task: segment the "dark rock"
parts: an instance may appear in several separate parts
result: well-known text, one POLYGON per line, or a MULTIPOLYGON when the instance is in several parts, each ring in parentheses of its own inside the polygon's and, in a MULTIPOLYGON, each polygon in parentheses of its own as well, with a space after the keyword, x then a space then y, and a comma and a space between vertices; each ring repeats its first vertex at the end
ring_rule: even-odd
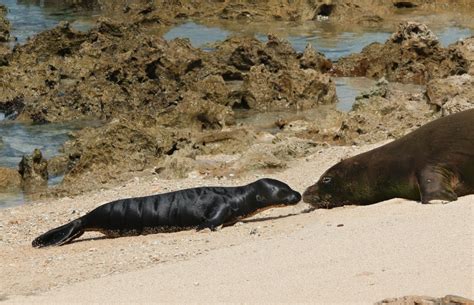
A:
POLYGON ((22 96, 18 96, 10 100, 4 101, 0 101, 0 112, 4 113, 6 118, 9 119, 15 119, 22 111, 24 107, 25 106, 24 101, 22 96))
POLYGON ((30 193, 34 193, 43 189, 47 187, 48 179, 48 171, 47 169, 48 165, 47 161, 43 157, 41 152, 39 149, 35 149, 31 155, 25 155, 22 159, 19 164, 19 173, 22 179, 22 185, 25 192, 30 193))
POLYGON ((331 61, 326 58, 323 54, 316 51, 310 43, 305 48, 304 52, 300 58, 300 62, 301 68, 306 69, 310 68, 318 71, 325 72, 329 71, 332 67, 331 61))
POLYGON ((6 17, 8 10, 6 6, 1 4, 0 5, 0 43, 9 41, 10 37, 10 23, 6 17))
POLYGON ((375 305, 436 305, 474 305, 474 301, 463 297, 452 295, 448 295, 440 298, 425 296, 406 296, 398 298, 388 298, 381 301, 375 303, 375 305))

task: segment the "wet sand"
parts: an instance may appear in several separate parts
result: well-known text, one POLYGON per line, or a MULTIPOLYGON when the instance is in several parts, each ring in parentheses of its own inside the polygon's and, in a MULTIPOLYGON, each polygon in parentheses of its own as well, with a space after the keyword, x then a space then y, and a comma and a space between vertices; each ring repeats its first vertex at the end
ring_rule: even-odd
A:
MULTIPOLYGON (((317 303, 371 303, 386 298, 413 294, 439 296, 455 294, 474 299, 473 267, 474 247, 474 195, 467 196, 447 205, 422 205, 418 202, 396 199, 366 207, 346 207, 302 213, 309 207, 303 202, 294 207, 268 210, 242 223, 214 232, 197 233, 193 231, 111 239, 100 238, 100 234, 86 233, 79 241, 61 247, 34 249, 30 246, 31 240, 44 231, 74 218, 98 205, 117 198, 161 192, 199 185, 220 185, 243 184, 264 175, 255 174, 239 180, 205 180, 193 178, 178 180, 156 180, 151 176, 138 177, 120 187, 76 197, 0 210, 0 260, 4 262, 0 276, 0 288, 3 304, 100 303, 149 303, 153 302, 194 303, 248 302, 255 303, 294 302, 317 303)), ((318 178, 324 170, 341 158, 370 149, 375 145, 359 147, 330 147, 304 159, 292 162, 288 170, 268 176, 286 181, 294 188, 301 191, 318 178)))

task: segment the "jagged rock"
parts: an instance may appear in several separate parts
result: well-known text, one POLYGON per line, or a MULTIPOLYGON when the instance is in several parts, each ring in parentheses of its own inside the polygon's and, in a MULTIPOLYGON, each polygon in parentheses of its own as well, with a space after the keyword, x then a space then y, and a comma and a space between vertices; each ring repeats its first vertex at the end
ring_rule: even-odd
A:
POLYGON ((468 72, 470 64, 461 51, 454 46, 447 48, 441 47, 436 37, 425 25, 413 22, 404 22, 399 25, 398 29, 385 44, 373 43, 364 48, 361 53, 353 54, 339 60, 335 67, 336 74, 344 76, 364 76, 374 78, 378 78, 385 77, 387 80, 405 83, 426 84, 429 80, 436 78, 444 78, 453 75, 458 75, 468 72))
POLYGON ((9 41, 10 37, 10 23, 6 17, 8 10, 6 6, 1 4, 0 5, 0 43, 9 41))
POLYGON ((53 157, 48 160, 48 176, 51 177, 55 177, 63 175, 67 172, 68 168, 69 159, 68 156, 62 154, 57 156, 53 157))
POLYGON ((398 298, 389 298, 375 303, 375 305, 474 305, 474 301, 463 297, 452 295, 448 295, 440 298, 425 296, 406 296, 398 298))
POLYGON ((21 177, 17 170, 16 169, 0 167, 0 192, 6 192, 18 190, 21 188, 21 177))
POLYGON ((43 157, 41 152, 39 149, 35 149, 31 155, 27 155, 23 156, 19 164, 19 173, 22 179, 22 185, 25 192, 29 193, 33 193, 47 187, 48 179, 48 165, 47 161, 43 157))
POLYGON ((172 150, 174 144, 172 132, 164 129, 158 130, 154 130, 117 120, 105 126, 96 128, 87 128, 78 132, 76 139, 66 142, 64 148, 64 153, 69 157, 68 171, 65 177, 65 182, 68 182, 75 177, 88 173, 91 181, 96 179, 103 184, 115 174, 125 171, 140 171, 151 165, 153 160, 172 150))
POLYGON ((356 24, 370 24, 390 21, 393 14, 399 10, 410 8, 416 8, 425 13, 430 13, 441 10, 458 12, 464 10, 472 10, 474 6, 471 1, 419 0, 372 1, 368 0, 320 0, 316 1, 300 0, 285 1, 277 0, 255 1, 224 0, 216 1, 171 1, 167 0, 145 1, 134 1, 119 0, 115 1, 97 1, 102 11, 118 18, 129 20, 131 24, 165 24, 179 21, 183 19, 200 18, 208 20, 223 19, 227 20, 258 21, 280 20, 289 21, 335 20, 339 23, 345 22, 351 25, 356 24), (385 21, 382 17, 389 17, 385 21))
POLYGON ((11 119, 15 119, 22 111, 25 105, 24 102, 23 98, 20 96, 18 96, 13 99, 14 100, 0 101, 0 111, 4 114, 6 118, 11 119))
POLYGON ((228 107, 212 102, 208 100, 202 99, 196 94, 192 92, 188 92, 183 95, 182 101, 176 106, 165 109, 160 115, 158 119, 159 124, 170 127, 194 127, 198 129, 218 129, 226 126, 233 125, 235 121, 232 110, 228 107))
POLYGON ((474 84, 474 76, 467 74, 457 76, 452 76, 445 79, 437 79, 433 80, 428 83, 426 92, 428 99, 428 103, 436 106, 437 109, 441 109, 443 116, 469 109, 474 108, 474 84))
POLYGON ((453 46, 458 49, 469 62, 470 64, 469 69, 469 73, 470 75, 474 75, 474 36, 470 37, 459 41, 453 46))
POLYGON ((325 72, 329 71, 332 67, 331 61, 326 58, 323 54, 318 52, 313 48, 312 44, 307 44, 303 53, 300 59, 300 64, 301 68, 306 69, 310 68, 318 71, 325 72))
POLYGON ((437 37, 426 25, 416 22, 410 22, 410 21, 399 24, 396 32, 391 35, 390 41, 397 44, 401 44, 401 46, 409 49, 413 49, 419 52, 426 54, 429 51, 425 50, 436 46, 440 43, 437 37))
POLYGON ((293 108, 296 109, 308 109, 320 104, 330 104, 336 102, 335 85, 328 75, 322 74, 311 69, 294 71, 283 70, 276 73, 267 70, 264 65, 252 67, 248 75, 245 77, 243 87, 243 99, 250 109, 264 110, 293 108))
POLYGON ((366 143, 373 143, 391 139, 398 138, 432 120, 439 117, 441 113, 431 107, 427 103, 424 97, 421 93, 407 93, 402 90, 398 91, 392 90, 385 98, 381 96, 373 96, 357 100, 354 104, 352 109, 342 121, 339 130, 334 136, 334 140, 342 144, 350 145, 366 143))
POLYGON ((376 96, 385 97, 383 98, 387 97, 388 91, 389 93, 388 87, 388 83, 384 77, 382 77, 382 78, 378 80, 373 88, 372 88, 368 91, 364 91, 359 94, 355 99, 357 100, 364 99, 376 96))

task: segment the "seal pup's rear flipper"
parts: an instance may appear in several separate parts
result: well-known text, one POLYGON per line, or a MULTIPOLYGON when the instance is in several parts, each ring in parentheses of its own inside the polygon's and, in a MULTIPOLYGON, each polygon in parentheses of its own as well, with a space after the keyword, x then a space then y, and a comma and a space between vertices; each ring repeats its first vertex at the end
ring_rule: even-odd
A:
POLYGON ((51 246, 57 246, 62 245, 82 235, 84 231, 81 219, 77 219, 62 226, 53 229, 43 234, 38 237, 32 242, 32 246, 37 248, 51 246))
POLYGON ((452 187, 452 183, 454 175, 448 170, 439 166, 427 166, 418 173, 417 178, 420 192, 421 202, 424 204, 433 203, 436 201, 448 202, 457 200, 457 195, 454 191, 452 187))

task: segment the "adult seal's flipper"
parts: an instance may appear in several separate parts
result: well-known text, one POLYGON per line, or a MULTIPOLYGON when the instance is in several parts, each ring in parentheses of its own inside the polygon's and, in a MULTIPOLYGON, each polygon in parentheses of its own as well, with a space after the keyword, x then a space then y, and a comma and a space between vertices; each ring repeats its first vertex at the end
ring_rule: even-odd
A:
POLYGON ((84 232, 82 222, 80 218, 69 223, 59 227, 53 229, 43 234, 38 237, 32 242, 32 246, 37 248, 51 246, 57 246, 62 245, 77 237, 81 236, 84 232))
POLYGON ((420 193, 421 198, 421 202, 424 204, 432 203, 437 200, 444 201, 448 202, 457 200, 457 196, 453 189, 452 182, 454 177, 453 173, 446 169, 440 166, 427 166, 420 171, 417 175, 417 177, 420 193))

